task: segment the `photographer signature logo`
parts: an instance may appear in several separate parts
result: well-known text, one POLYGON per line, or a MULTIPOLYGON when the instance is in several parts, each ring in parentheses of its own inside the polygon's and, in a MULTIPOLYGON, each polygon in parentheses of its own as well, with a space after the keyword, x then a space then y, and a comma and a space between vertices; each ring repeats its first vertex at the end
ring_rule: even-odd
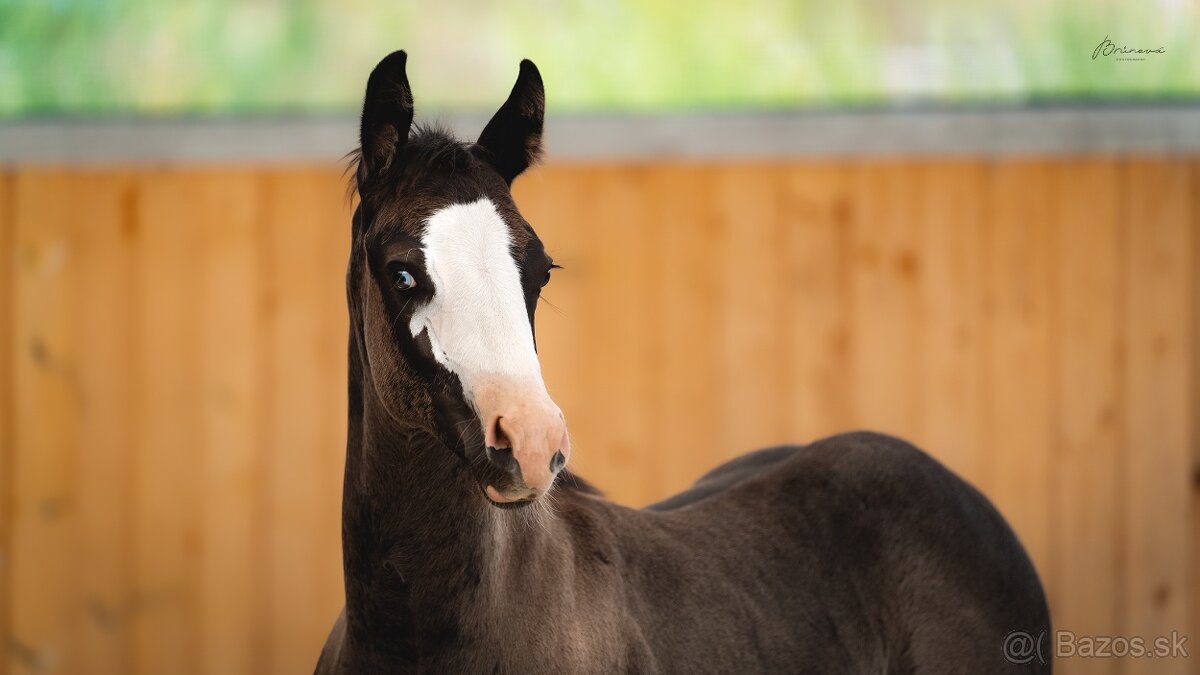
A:
POLYGON ((1148 54, 1165 54, 1165 46, 1152 49, 1146 48, 1133 48, 1123 45, 1117 45, 1106 35, 1102 41, 1097 45, 1092 54, 1092 60, 1102 57, 1115 57, 1115 61, 1145 61, 1148 54))

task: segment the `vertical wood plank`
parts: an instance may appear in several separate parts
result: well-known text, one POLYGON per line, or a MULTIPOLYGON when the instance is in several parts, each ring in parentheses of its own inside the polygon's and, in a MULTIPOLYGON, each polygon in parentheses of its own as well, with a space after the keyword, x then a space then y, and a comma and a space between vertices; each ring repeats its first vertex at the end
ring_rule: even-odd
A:
MULTIPOLYGON (((1053 166, 1054 210, 1058 252, 1054 283, 1058 311, 1053 358, 1058 362, 1054 391, 1057 414, 1051 460, 1055 523, 1052 559, 1054 580, 1052 611, 1058 628, 1084 635, 1116 635, 1119 630, 1119 594, 1114 592, 1121 580, 1120 549, 1122 503, 1118 484, 1120 468, 1120 374, 1117 366, 1121 341, 1120 317, 1122 224, 1118 221, 1118 180, 1116 162, 1106 159, 1061 160, 1053 166)), ((1114 659, 1068 659, 1057 665, 1062 672, 1114 673, 1120 664, 1114 659)))
POLYGON ((78 416, 78 463, 77 486, 79 513, 78 552, 74 559, 82 596, 77 601, 81 610, 79 640, 80 661, 89 673, 119 675, 130 672, 131 559, 132 477, 136 470, 132 455, 138 421, 132 404, 134 391, 131 373, 135 372, 135 262, 137 227, 135 194, 132 176, 116 170, 74 175, 71 186, 71 200, 81 215, 75 240, 78 256, 71 273, 74 294, 78 297, 76 339, 81 348, 78 366, 80 401, 78 416))
POLYGON ((852 311, 851 272, 852 168, 838 164, 797 164, 781 168, 783 197, 781 207, 783 238, 780 256, 785 269, 781 282, 781 311, 785 339, 778 352, 787 364, 787 442, 806 443, 847 429, 851 425, 853 389, 849 380, 850 316, 852 311))
POLYGON ((200 373, 200 338, 203 329, 196 306, 203 287, 200 251, 204 250, 204 227, 221 214, 211 213, 195 201, 194 176, 183 170, 142 170, 137 175, 138 204, 137 339, 139 357, 136 392, 140 422, 136 444, 134 494, 134 672, 148 675, 160 673, 194 674, 200 667, 199 563, 201 536, 197 514, 203 472, 200 373))
POLYGON ((571 420, 573 439, 578 439, 577 467, 615 499, 624 503, 641 503, 650 490, 648 473, 642 471, 651 421, 649 405, 649 348, 643 337, 651 309, 646 297, 635 290, 644 287, 648 266, 644 180, 648 169, 641 166, 613 164, 591 168, 584 174, 588 185, 579 204, 578 220, 590 259, 585 267, 575 266, 583 284, 583 341, 588 355, 581 367, 579 384, 589 393, 587 414, 571 420))
POLYGON ((14 673, 66 673, 78 669, 76 610, 79 595, 74 562, 77 508, 74 489, 75 463, 74 449, 78 399, 74 330, 75 306, 71 278, 79 254, 73 239, 75 223, 85 215, 76 211, 72 201, 62 198, 76 187, 71 173, 48 170, 20 172, 15 183, 14 242, 16 255, 12 359, 16 390, 13 477, 12 565, 10 574, 12 623, 9 647, 14 673))
POLYGON ((313 215, 323 241, 320 266, 313 271, 323 280, 321 293, 314 299, 321 322, 319 340, 322 357, 317 364, 327 421, 322 430, 323 435, 319 440, 322 483, 312 496, 320 502, 321 516, 315 525, 320 551, 315 560, 320 582, 313 590, 318 609, 308 620, 313 622, 312 633, 320 639, 311 649, 314 664, 330 627, 344 604, 343 573, 341 549, 341 507, 347 432, 347 347, 349 331, 345 281, 349 253, 353 204, 345 190, 345 180, 341 168, 320 165, 304 168, 313 183, 314 196, 313 215))
POLYGON ((785 305, 779 283, 782 272, 781 253, 784 240, 779 208, 782 195, 781 184, 774 166, 732 164, 715 167, 714 202, 715 216, 719 222, 721 239, 715 256, 696 272, 717 275, 719 292, 711 301, 719 303, 720 365, 712 384, 718 387, 722 398, 718 455, 708 458, 710 465, 761 447, 786 441, 786 375, 778 360, 783 350, 781 308, 785 305))
POLYGON ((348 237, 349 219, 341 200, 341 184, 327 171, 277 170, 264 175, 262 220, 267 312, 263 353, 267 370, 267 443, 263 489, 266 496, 266 557, 262 580, 268 595, 265 666, 269 672, 286 673, 311 670, 337 610, 326 605, 335 588, 341 588, 339 487, 342 471, 330 471, 330 444, 344 450, 345 367, 346 322, 334 318, 335 312, 344 313, 344 294, 333 307, 324 305, 334 297, 330 287, 341 287, 342 275, 332 279, 317 271, 329 270, 348 248, 330 246, 331 228, 348 237))
POLYGON ((854 390, 854 425, 915 439, 921 410, 918 392, 921 356, 918 334, 920 315, 918 284, 922 271, 918 248, 921 224, 916 220, 922 177, 920 164, 890 161, 876 164, 866 163, 857 165, 854 192, 855 209, 852 231, 853 262, 851 275, 853 336, 851 374, 854 390))
POLYGON ((981 352, 982 226, 986 204, 986 172, 983 163, 975 160, 939 161, 924 161, 918 195, 920 231, 917 259, 921 261, 919 284, 920 347, 922 353, 919 389, 919 440, 925 449, 969 481, 976 482, 982 478, 980 438, 981 390, 983 380, 981 352))
POLYGON ((996 161, 991 170, 985 249, 987 253, 984 310, 985 351, 983 431, 985 456, 981 484, 1024 542, 1047 588, 1057 588, 1049 558, 1052 542, 1051 519, 1051 432, 1055 413, 1052 395, 1054 379, 1052 269, 1055 254, 1050 186, 1051 168, 1047 162, 1031 160, 996 161))
MULTIPOLYGON (((1136 158, 1125 160, 1121 171, 1124 262, 1128 281, 1124 309, 1126 348, 1123 368, 1126 422, 1124 426, 1125 562, 1127 569, 1122 607, 1125 633, 1153 636, 1184 630, 1188 616, 1186 586, 1190 571, 1187 546, 1190 467, 1188 444, 1190 427, 1197 410, 1188 407, 1188 374, 1191 370, 1188 311, 1195 262, 1192 258, 1190 183, 1184 160, 1176 158, 1136 158)), ((1151 663, 1157 673, 1188 673, 1190 665, 1182 658, 1151 663)))
MULTIPOLYGON (((1188 351, 1191 362, 1191 384, 1189 396, 1185 409, 1195 411, 1200 409, 1200 159, 1192 159, 1189 164, 1190 180, 1190 210, 1191 261, 1190 298, 1191 330, 1188 351)), ((1194 413, 1191 417, 1191 506, 1188 516, 1190 523, 1188 568, 1191 573, 1187 581, 1190 587, 1190 633, 1193 640, 1200 639, 1200 603, 1200 415, 1194 413)))
POLYGON ((255 602, 261 599, 254 574, 257 530, 255 507, 262 477, 258 475, 258 421, 261 414, 258 388, 259 300, 257 174, 247 170, 226 169, 218 172, 196 172, 188 186, 190 208, 205 219, 194 225, 202 231, 197 255, 201 269, 195 311, 199 318, 199 369, 197 387, 200 394, 203 468, 199 478, 202 495, 198 525, 201 542, 198 579, 200 672, 229 675, 254 673, 255 602))
POLYGON ((12 672, 10 651, 12 618, 12 529, 13 511, 12 507, 14 455, 16 451, 17 434, 13 427, 16 420, 13 409, 16 384, 13 374, 13 325, 16 320, 16 310, 13 306, 13 290, 17 267, 17 253, 14 249, 14 237, 16 206, 13 202, 13 185, 17 172, 10 168, 0 168, 0 675, 8 675, 12 672))
POLYGON ((729 279, 722 274, 723 264, 719 246, 721 224, 712 212, 711 197, 715 171, 709 166, 677 164, 655 167, 646 184, 652 197, 646 207, 651 210, 646 223, 651 265, 657 279, 646 294, 657 323, 642 337, 652 344, 653 429, 644 446, 650 461, 645 467, 655 478, 650 490, 639 499, 639 503, 661 499, 687 488, 729 448, 722 446, 721 391, 717 384, 720 349, 717 333, 717 300, 729 279))
POLYGON ((14 410, 15 383, 13 375, 13 330, 15 319, 13 300, 14 281, 17 259, 14 249, 15 208, 13 200, 14 169, 0 168, 0 675, 9 675, 11 671, 10 647, 12 562, 14 553, 11 545, 12 503, 14 484, 14 453, 15 449, 14 410))

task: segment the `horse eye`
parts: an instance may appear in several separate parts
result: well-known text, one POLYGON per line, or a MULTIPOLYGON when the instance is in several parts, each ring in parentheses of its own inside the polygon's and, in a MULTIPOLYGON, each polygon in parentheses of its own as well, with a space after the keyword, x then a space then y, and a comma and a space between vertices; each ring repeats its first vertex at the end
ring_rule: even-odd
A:
POLYGON ((545 276, 541 284, 543 288, 550 282, 551 278, 551 274, 554 269, 561 269, 561 266, 553 263, 552 262, 546 272, 545 276))
POLYGON ((406 270, 398 269, 393 272, 393 278, 395 285, 398 289, 403 291, 413 289, 417 284, 415 277, 411 273, 406 270))

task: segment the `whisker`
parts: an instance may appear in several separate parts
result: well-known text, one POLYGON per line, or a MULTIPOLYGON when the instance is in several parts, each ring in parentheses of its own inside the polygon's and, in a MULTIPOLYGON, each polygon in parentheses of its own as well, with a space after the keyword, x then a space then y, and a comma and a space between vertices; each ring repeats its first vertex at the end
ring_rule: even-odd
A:
POLYGON ((553 303, 548 300, 544 295, 539 294, 538 298, 540 303, 543 303, 549 307, 554 311, 560 316, 566 317, 567 315, 565 311, 553 303))

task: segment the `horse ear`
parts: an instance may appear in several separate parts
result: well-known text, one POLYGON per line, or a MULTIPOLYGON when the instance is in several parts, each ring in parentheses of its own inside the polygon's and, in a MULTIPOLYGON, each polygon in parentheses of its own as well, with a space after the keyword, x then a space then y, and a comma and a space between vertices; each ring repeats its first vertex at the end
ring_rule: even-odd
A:
POLYGON ((543 83, 537 67, 528 59, 521 61, 518 78, 508 98, 488 123, 479 137, 478 144, 488 150, 492 164, 509 184, 526 169, 537 162, 542 152, 542 137, 545 101, 543 83))
POLYGON ((405 70, 407 55, 401 50, 390 54, 380 61, 369 76, 362 114, 360 131, 361 153, 361 165, 368 176, 388 166, 406 142, 413 117, 413 99, 405 70))

